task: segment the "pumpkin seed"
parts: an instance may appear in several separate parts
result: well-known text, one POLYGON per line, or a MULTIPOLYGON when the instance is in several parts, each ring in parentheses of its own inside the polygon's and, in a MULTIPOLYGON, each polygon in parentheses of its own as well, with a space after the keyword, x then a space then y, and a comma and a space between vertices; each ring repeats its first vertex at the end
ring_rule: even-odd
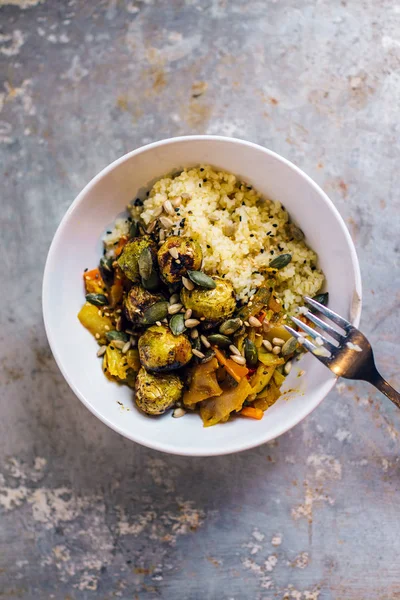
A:
POLYGON ((296 338, 292 337, 291 337, 283 344, 282 349, 282 354, 283 356, 287 356, 293 353, 297 349, 298 345, 296 338))
POLYGON ((132 221, 132 222, 129 229, 129 237, 131 238, 135 238, 138 234, 138 222, 136 221, 132 221))
POLYGON ((209 362, 215 355, 215 351, 210 348, 205 353, 205 357, 199 361, 203 364, 209 362))
POLYGON ((314 300, 325 306, 327 306, 329 299, 329 293, 328 292, 324 293, 318 294, 312 298, 314 300))
POLYGON ((191 281, 200 287, 207 289, 215 289, 216 285, 215 281, 210 277, 204 273, 200 271, 192 271, 188 270, 188 275, 191 281))
POLYGON ((130 339, 128 335, 124 332, 120 331, 112 330, 106 332, 106 337, 108 341, 120 340, 124 342, 125 343, 130 339))
POLYGON ((180 313, 181 314, 176 314, 171 318, 169 322, 169 326, 173 335, 177 336, 183 333, 186 329, 184 321, 184 316, 180 313))
POLYGON ((229 319, 223 323, 221 325, 219 329, 219 333, 226 335, 230 335, 234 333, 242 326, 242 322, 240 318, 232 318, 234 319, 229 319))
POLYGON ((231 345, 231 341, 227 336, 220 334, 216 333, 218 334, 214 334, 208 335, 208 341, 212 344, 214 344, 218 346, 218 347, 227 348, 231 345))
POLYGON ((106 296, 103 294, 90 293, 85 295, 85 297, 88 302, 96 306, 104 306, 108 304, 108 300, 106 296))
POLYGON ((142 279, 141 281, 144 288, 149 291, 153 292, 159 289, 161 282, 157 272, 155 269, 153 269, 149 278, 147 279, 142 279))
POLYGON ((142 321, 143 325, 150 325, 162 320, 168 315, 168 301, 161 301, 157 302, 145 310, 144 312, 142 321))
POLYGON ((278 256, 271 261, 270 260, 269 267, 272 268, 279 270, 285 267, 290 263, 292 259, 292 255, 287 253, 288 254, 283 254, 278 256))
POLYGON ((253 368, 257 366, 258 360, 258 351, 256 345, 248 338, 246 338, 244 344, 244 355, 247 363, 249 367, 253 368))
POLYGON ((153 270, 153 261, 151 252, 149 247, 145 247, 140 254, 138 260, 138 266, 140 275, 143 280, 148 280, 150 277, 153 270))
POLYGON ((293 223, 288 224, 288 230, 289 234, 292 237, 297 241, 301 241, 305 238, 303 231, 293 223))

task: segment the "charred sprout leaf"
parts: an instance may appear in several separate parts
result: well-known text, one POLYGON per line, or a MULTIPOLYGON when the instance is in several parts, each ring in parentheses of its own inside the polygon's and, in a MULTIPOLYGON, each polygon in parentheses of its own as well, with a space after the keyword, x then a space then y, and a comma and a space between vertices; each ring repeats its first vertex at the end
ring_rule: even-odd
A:
POLYGON ((232 318, 234 319, 229 319, 220 325, 219 332, 224 335, 231 335, 237 331, 242 325, 242 322, 240 318, 232 318))
POLYGON ((116 340, 122 341, 126 343, 129 339, 129 336, 125 333, 121 331, 112 330, 106 332, 106 337, 109 342, 116 340))
POLYGON ((145 247, 141 252, 138 259, 138 263, 139 273, 143 281, 144 280, 148 280, 153 270, 153 261, 152 254, 149 247, 145 247))
POLYGON ((328 292, 324 293, 318 294, 312 298, 314 300, 325 306, 329 305, 328 304, 329 298, 329 293, 328 292))
POLYGON ((279 270, 285 267, 290 263, 292 259, 292 255, 288 253, 280 255, 275 258, 269 263, 269 267, 272 268, 279 270))
POLYGON ((96 306, 104 306, 108 304, 108 300, 106 296, 103 294, 88 293, 85 297, 88 302, 96 306))
POLYGON ((184 315, 181 313, 177 313, 179 314, 172 315, 174 316, 170 319, 169 324, 171 330, 174 335, 177 336, 184 332, 186 330, 185 323, 184 315))
POLYGON ((284 344, 282 347, 282 351, 281 352, 283 356, 287 356, 290 355, 294 353, 298 346, 297 340, 293 337, 290 337, 284 344))
POLYGON ((135 238, 138 234, 138 222, 136 221, 132 221, 129 231, 129 237, 131 238, 135 238))
POLYGON ((214 344, 222 348, 228 348, 232 343, 232 342, 229 337, 226 336, 221 334, 212 334, 207 336, 208 341, 212 344, 214 344))
POLYGON ((168 313, 168 308, 169 304, 165 301, 161 301, 155 303, 144 311, 142 322, 143 325, 150 325, 162 320, 167 317, 168 313))
POLYGON ((210 277, 204 273, 200 271, 192 271, 188 270, 188 275, 191 281, 200 287, 211 290, 216 288, 216 282, 210 277))
POLYGON ((256 345, 248 338, 247 337, 244 343, 244 353, 246 360, 247 365, 251 368, 253 368, 257 366, 258 360, 258 353, 256 345))

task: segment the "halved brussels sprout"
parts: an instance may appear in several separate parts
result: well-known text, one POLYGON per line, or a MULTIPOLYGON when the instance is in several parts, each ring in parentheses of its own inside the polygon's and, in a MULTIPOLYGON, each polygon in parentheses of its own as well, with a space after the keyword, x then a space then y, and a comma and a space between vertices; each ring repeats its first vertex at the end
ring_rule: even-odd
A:
POLYGON ((167 371, 181 368, 191 360, 192 356, 192 348, 190 342, 184 334, 174 335, 168 327, 155 325, 148 328, 140 338, 138 343, 139 355, 141 363, 147 370, 156 372, 167 371))
POLYGON ((165 283, 172 284, 180 282, 182 277, 186 274, 188 270, 199 270, 202 263, 202 252, 198 243, 191 239, 177 236, 170 236, 159 249, 157 257, 161 276, 165 283))
POLYGON ((139 408, 146 413, 152 415, 160 415, 170 408, 182 397, 183 383, 178 375, 174 374, 156 374, 148 372, 142 367, 137 376, 135 383, 135 389, 136 393, 135 398, 136 403, 139 408))

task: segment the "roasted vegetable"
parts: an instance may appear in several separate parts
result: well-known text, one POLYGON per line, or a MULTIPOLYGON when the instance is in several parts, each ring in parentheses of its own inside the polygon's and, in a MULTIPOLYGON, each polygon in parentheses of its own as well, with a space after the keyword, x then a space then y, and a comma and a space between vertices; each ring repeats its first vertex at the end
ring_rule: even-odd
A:
POLYGON ((183 398, 183 402, 186 406, 191 407, 197 403, 202 401, 208 398, 221 395, 223 390, 220 387, 217 380, 216 373, 218 366, 218 362, 216 358, 213 358, 205 364, 200 364, 192 369, 190 385, 188 390, 184 392, 183 398))
POLYGON ((250 380, 250 384, 252 388, 252 395, 254 395, 253 399, 265 388, 270 381, 276 368, 275 364, 268 367, 262 364, 258 366, 256 371, 250 380))
POLYGON ((87 294, 102 294, 106 291, 106 287, 103 279, 100 272, 99 268, 96 268, 89 271, 84 272, 84 277, 85 289, 87 294))
POLYGON ((190 290, 183 287, 181 293, 181 300, 186 309, 192 309, 192 316, 199 319, 203 318, 213 323, 218 323, 222 320, 230 317, 233 313, 236 307, 235 295, 233 287, 231 283, 219 277, 213 278, 217 286, 213 289, 207 289, 197 288, 190 290))
POLYGON ((257 420, 261 420, 262 419, 264 414, 262 410, 261 409, 247 406, 247 407, 242 408, 239 414, 242 416, 255 419, 257 420))
POLYGON ((244 306, 238 311, 237 316, 243 320, 247 320, 251 316, 256 316, 267 306, 273 290, 275 283, 274 279, 267 279, 264 285, 260 287, 251 299, 251 304, 250 302, 244 306))
POLYGON ((247 337, 244 341, 244 355, 246 359, 246 364, 251 368, 253 368, 257 366, 258 360, 258 352, 255 343, 248 338, 247 337))
POLYGON ((157 372, 168 371, 180 368, 187 364, 192 359, 192 348, 190 342, 187 337, 183 334, 176 336, 172 333, 168 327, 155 325, 148 328, 140 338, 138 344, 140 360, 141 364, 148 370, 157 372))
POLYGON ((235 411, 239 411, 242 407, 245 400, 252 390, 250 385, 246 378, 243 378, 237 386, 224 391, 220 396, 211 398, 203 401, 200 406, 200 414, 205 427, 214 425, 228 418, 231 413, 235 411))
POLYGON ((126 356, 122 354, 121 350, 116 347, 111 342, 107 347, 104 360, 103 361, 103 371, 106 367, 108 373, 112 376, 122 381, 126 379, 128 370, 129 369, 128 362, 126 356))
POLYGON ((133 285, 124 300, 124 308, 126 317, 134 324, 139 325, 142 323, 144 312, 151 306, 161 301, 165 301, 165 298, 160 294, 152 293, 146 290, 140 285, 133 285))
POLYGON ((275 369, 273 375, 273 379, 276 384, 278 387, 279 389, 282 384, 283 384, 285 380, 285 376, 277 369, 275 369))
POLYGON ((140 280, 140 275, 138 261, 142 251, 145 248, 149 248, 155 261, 157 249, 157 246, 150 236, 147 235, 135 238, 124 246, 121 254, 117 261, 119 266, 124 273, 126 277, 134 283, 138 283, 140 280))
POLYGON ((256 399, 253 403, 254 408, 259 408, 264 411, 274 404, 281 394, 279 388, 276 384, 273 379, 272 379, 268 385, 258 395, 256 399))
POLYGON ((184 238, 177 236, 170 236, 162 245, 159 249, 157 255, 160 272, 162 278, 165 283, 170 284, 177 283, 181 281, 182 276, 186 275, 188 270, 192 270, 196 271, 201 268, 202 260, 202 252, 198 243, 188 238, 184 238))
POLYGON ((284 326, 280 325, 273 325, 268 329, 267 333, 264 334, 266 339, 268 339, 271 343, 274 337, 275 338, 279 338, 285 341, 286 342, 290 338, 292 337, 290 333, 286 330, 284 326))
POLYGON ((182 395, 183 383, 177 374, 156 374, 148 372, 143 368, 138 373, 135 384, 135 392, 136 390, 135 400, 138 407, 143 411, 151 415, 160 415, 170 408, 179 401, 182 395))
POLYGON ((249 371, 246 367, 238 364, 234 361, 232 359, 228 359, 221 350, 214 345, 213 349, 220 365, 224 367, 226 371, 235 381, 240 382, 244 378, 245 378, 249 371))
POLYGON ((106 316, 99 311, 99 308, 92 304, 87 302, 83 306, 78 314, 78 318, 83 326, 89 330, 96 338, 100 344, 104 344, 106 341, 106 334, 112 327, 112 322, 111 318, 106 316))
POLYGON ((284 363, 284 359, 271 352, 267 351, 264 347, 260 347, 259 351, 258 352, 258 358, 261 363, 267 367, 272 366, 276 367, 284 363))

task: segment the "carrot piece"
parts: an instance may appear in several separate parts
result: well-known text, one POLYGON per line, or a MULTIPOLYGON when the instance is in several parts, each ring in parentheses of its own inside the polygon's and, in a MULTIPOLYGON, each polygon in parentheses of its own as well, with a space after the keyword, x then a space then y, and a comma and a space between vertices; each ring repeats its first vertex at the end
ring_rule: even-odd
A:
POLYGON ((117 257, 121 254, 124 247, 128 241, 128 237, 126 236, 122 236, 119 240, 117 245, 115 249, 115 256, 117 257))
POLYGON ((83 275, 85 287, 87 293, 104 293, 105 289, 105 285, 98 267, 89 271, 84 272, 83 275))
POLYGON ((259 317, 257 317, 260 322, 263 323, 264 319, 265 321, 266 315, 266 311, 262 310, 260 314, 257 316, 259 317))
POLYGON ((249 370, 244 366, 238 364, 232 360, 225 357, 225 356, 217 346, 212 346, 219 363, 224 366, 226 370, 238 383, 248 374, 249 370))
POLYGON ((246 417, 252 418, 257 420, 261 420, 263 417, 264 413, 261 409, 257 408, 249 407, 246 407, 242 408, 239 414, 246 417))

